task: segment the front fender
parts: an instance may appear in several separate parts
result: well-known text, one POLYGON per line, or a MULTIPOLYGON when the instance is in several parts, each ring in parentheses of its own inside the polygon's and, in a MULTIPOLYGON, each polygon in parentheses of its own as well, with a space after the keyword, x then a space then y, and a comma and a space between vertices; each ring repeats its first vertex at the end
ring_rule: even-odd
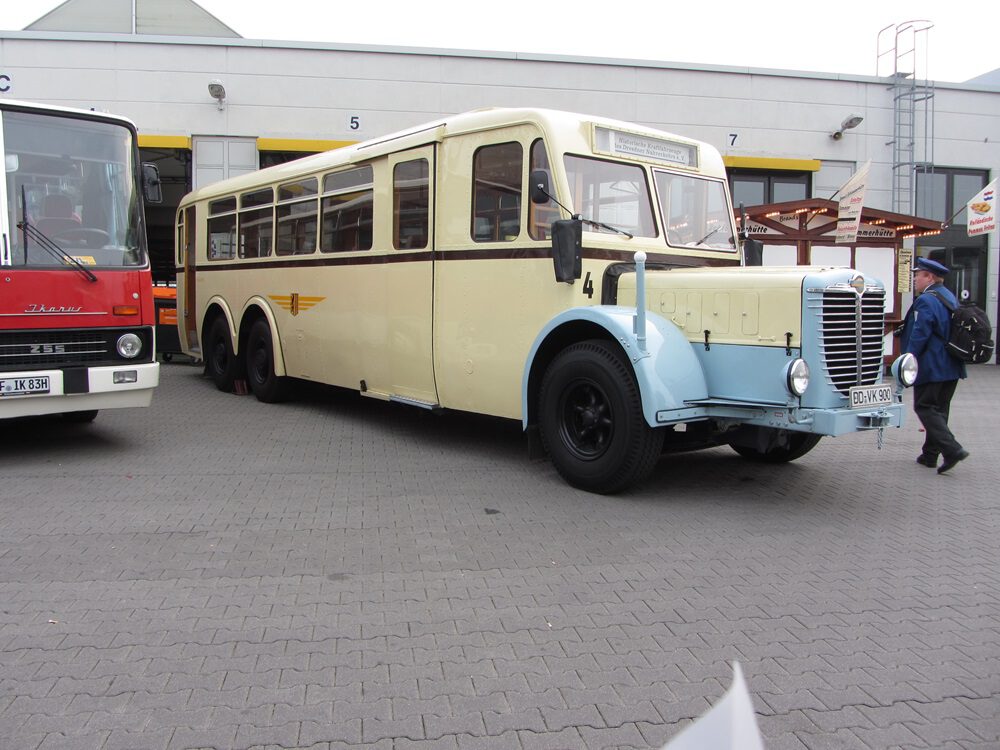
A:
POLYGON ((646 312, 646 351, 639 351, 634 330, 635 308, 616 306, 588 306, 568 309, 551 319, 538 334, 528 353, 522 377, 522 424, 527 429, 529 422, 530 381, 537 355, 547 340, 557 335, 561 328, 579 322, 584 322, 601 327, 621 346, 627 359, 632 365, 640 392, 644 417, 649 425, 654 427, 673 421, 680 421, 681 411, 689 409, 686 402, 708 398, 708 391, 704 373, 690 343, 674 323, 654 313, 646 312), (669 412, 674 412, 678 418, 672 420, 669 412))

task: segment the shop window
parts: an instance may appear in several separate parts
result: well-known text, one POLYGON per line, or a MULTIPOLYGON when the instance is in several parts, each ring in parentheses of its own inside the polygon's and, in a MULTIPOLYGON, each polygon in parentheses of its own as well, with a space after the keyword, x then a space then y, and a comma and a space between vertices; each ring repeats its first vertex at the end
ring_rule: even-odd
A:
POLYGON ((988 171, 935 167, 933 172, 918 172, 916 176, 916 212, 918 216, 948 223, 940 234, 915 240, 917 257, 928 257, 946 265, 951 271, 945 279, 945 284, 961 302, 969 302, 983 306, 986 300, 987 262, 987 235, 968 237, 966 204, 981 191, 988 181, 988 171))
POLYGON ((810 197, 811 185, 811 174, 807 172, 795 172, 752 170, 735 170, 729 170, 730 186, 734 205, 738 207, 741 203, 745 206, 750 206, 806 199, 810 197))

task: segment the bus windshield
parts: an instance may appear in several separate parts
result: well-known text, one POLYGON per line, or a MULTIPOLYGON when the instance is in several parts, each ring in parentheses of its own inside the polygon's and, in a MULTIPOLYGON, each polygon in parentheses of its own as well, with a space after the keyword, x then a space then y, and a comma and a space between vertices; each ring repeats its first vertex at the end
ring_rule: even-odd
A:
POLYGON ((662 220, 667 230, 668 245, 731 250, 737 249, 732 227, 732 215, 728 206, 723 182, 696 177, 691 175, 655 170, 655 180, 662 220))
MULTIPOLYGON (((657 236, 647 185, 646 175, 641 166, 566 154, 564 160, 567 176, 571 190, 573 207, 586 219, 607 224, 636 236, 653 237, 657 236)), ((606 232, 615 230, 597 227, 595 231, 606 232)))
POLYGON ((3 139, 10 246, 9 264, 29 268, 61 268, 73 263, 67 257, 86 267, 128 267, 145 265, 145 257, 141 242, 139 203, 134 180, 135 168, 132 156, 132 135, 127 127, 110 123, 74 119, 45 114, 8 111, 3 113, 3 139))

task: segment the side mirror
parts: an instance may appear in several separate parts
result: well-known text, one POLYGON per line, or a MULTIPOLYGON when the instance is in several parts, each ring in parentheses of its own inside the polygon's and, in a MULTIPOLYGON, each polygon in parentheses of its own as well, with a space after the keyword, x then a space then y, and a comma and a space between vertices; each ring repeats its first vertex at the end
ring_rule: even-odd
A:
POLYGON ((162 189, 160 176, 156 165, 149 163, 142 163, 142 185, 143 195, 146 202, 152 204, 158 204, 162 202, 162 189))
POLYGON ((552 248, 555 277, 557 281, 572 284, 574 280, 582 276, 582 221, 575 219, 553 221, 551 226, 552 236, 552 248))
POLYGON ((533 204, 545 204, 549 202, 550 198, 549 177, 547 171, 543 170, 532 170, 529 176, 530 186, 530 198, 533 204))
POLYGON ((744 266, 761 266, 763 263, 762 258, 764 245, 761 241, 752 239, 746 239, 743 243, 744 266))

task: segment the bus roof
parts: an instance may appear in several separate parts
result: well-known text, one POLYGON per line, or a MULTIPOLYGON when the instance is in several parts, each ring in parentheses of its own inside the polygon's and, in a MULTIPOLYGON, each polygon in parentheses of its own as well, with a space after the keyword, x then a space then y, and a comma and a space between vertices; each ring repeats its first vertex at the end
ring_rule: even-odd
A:
POLYGON ((132 120, 124 116, 110 113, 71 107, 38 103, 12 99, 0 99, 0 110, 11 110, 68 115, 84 119, 107 121, 115 121, 127 127, 136 133, 136 126, 132 120))
POLYGON ((182 200, 182 205, 273 183, 288 181, 342 165, 361 163, 386 154, 429 143, 441 141, 448 137, 506 126, 533 123, 547 132, 576 133, 576 142, 561 143, 570 150, 590 151, 590 124, 674 141, 698 147, 702 155, 701 173, 724 178, 725 170, 721 156, 715 147, 700 141, 653 128, 611 118, 540 108, 488 108, 449 116, 386 135, 213 183, 190 193, 182 200))

